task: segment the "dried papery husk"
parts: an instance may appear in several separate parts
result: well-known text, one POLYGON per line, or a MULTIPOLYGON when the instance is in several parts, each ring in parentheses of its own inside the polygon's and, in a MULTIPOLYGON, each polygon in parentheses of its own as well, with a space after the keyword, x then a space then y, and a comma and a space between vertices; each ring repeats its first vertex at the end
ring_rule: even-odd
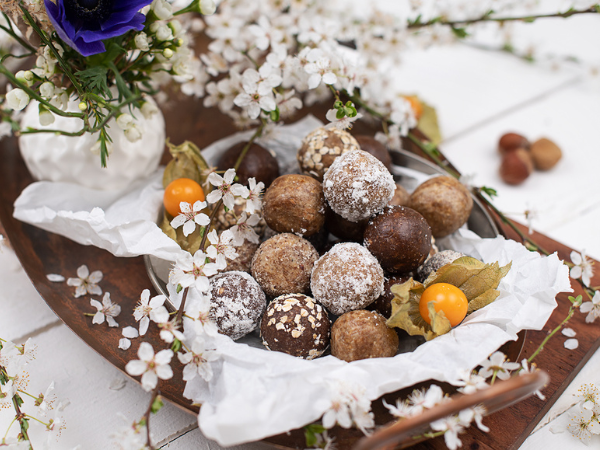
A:
POLYGON ((497 289, 501 279, 510 271, 511 263, 501 267, 497 262, 486 264, 472 257, 464 256, 430 274, 423 284, 411 278, 405 283, 392 286, 391 291, 394 295, 392 302, 392 313, 387 322, 387 326, 401 328, 411 335, 420 335, 429 340, 446 333, 452 328, 443 311, 436 312, 433 303, 429 301, 428 308, 431 320, 431 326, 422 318, 419 308, 420 299, 425 289, 434 284, 441 283, 447 283, 458 287, 465 295, 469 304, 467 315, 493 302, 501 294, 497 289))

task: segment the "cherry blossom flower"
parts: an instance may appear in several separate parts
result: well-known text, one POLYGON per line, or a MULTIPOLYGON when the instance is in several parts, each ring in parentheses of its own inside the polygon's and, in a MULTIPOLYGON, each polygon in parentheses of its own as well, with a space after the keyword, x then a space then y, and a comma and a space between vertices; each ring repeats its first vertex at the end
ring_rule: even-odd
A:
POLYGON ((212 172, 208 177, 208 181, 217 188, 208 194, 206 200, 211 204, 217 203, 218 201, 222 199, 225 206, 229 209, 233 209, 234 205, 234 196, 240 196, 247 198, 249 194, 248 188, 237 183, 232 184, 236 174, 234 169, 228 169, 222 178, 218 173, 212 172))
POLYGON ((580 399, 581 406, 585 409, 589 410, 593 410, 597 405, 600 405, 600 395, 597 388, 592 384, 583 384, 578 390, 578 394, 575 395, 576 398, 580 399))
POLYGON ((136 376, 142 375, 141 381, 143 389, 147 391, 153 390, 157 385, 158 379, 167 380, 173 377, 173 373, 170 364, 173 355, 173 351, 169 349, 161 350, 155 355, 152 345, 146 342, 142 342, 138 350, 137 354, 140 359, 129 361, 125 368, 129 375, 136 376))
POLYGON ((344 116, 343 118, 339 119, 336 117, 337 111, 336 109, 331 109, 327 111, 326 118, 331 122, 324 127, 327 128, 336 128, 342 130, 351 129, 354 122, 364 116, 360 113, 358 113, 353 117, 344 116))
POLYGON ((592 420, 594 414, 592 410, 579 408, 572 414, 568 414, 571 419, 567 427, 567 428, 574 436, 579 438, 584 444, 588 445, 590 440, 591 440, 592 434, 600 434, 600 425, 597 420, 592 420))
POLYGON ((482 368, 479 371, 479 375, 486 379, 491 376, 495 375, 502 380, 506 380, 510 378, 510 371, 520 368, 520 364, 505 361, 507 357, 501 352, 497 351, 490 356, 491 357, 481 363, 482 368))
POLYGON ((192 326, 194 332, 198 335, 205 334, 209 336, 216 336, 218 333, 218 329, 215 323, 210 319, 210 300, 204 297, 202 301, 193 303, 186 307, 185 315, 193 321, 192 326))
POLYGON ((68 400, 66 400, 59 403, 57 407, 54 410, 54 417, 49 420, 46 426, 46 431, 48 432, 46 440, 46 444, 47 446, 58 439, 64 429, 66 429, 66 423, 64 418, 60 415, 64 410, 70 403, 68 400))
POLYGON ((113 304, 110 298, 110 293, 106 292, 103 297, 102 303, 94 299, 91 299, 90 304, 95 307, 97 311, 93 318, 92 323, 95 324, 100 324, 104 323, 105 319, 110 327, 119 327, 118 323, 113 319, 121 313, 121 307, 117 304, 113 304))
POLYGON ((214 275, 220 270, 217 264, 207 262, 207 255, 199 249, 194 255, 186 253, 178 259, 176 264, 169 274, 169 282, 176 286, 181 285, 184 289, 193 285, 199 292, 206 292, 210 286, 208 277, 214 275))
POLYGON ((332 387, 331 406, 324 414, 322 420, 323 426, 328 429, 333 427, 336 423, 344 428, 349 428, 354 424, 365 433, 369 429, 374 427, 374 417, 371 411, 371 403, 365 395, 366 389, 362 386, 341 381, 337 381, 332 387))
POLYGON ((136 321, 140 322, 139 327, 139 334, 143 336, 146 334, 150 321, 151 320, 157 323, 161 323, 168 320, 169 314, 167 310, 163 305, 167 298, 163 295, 159 295, 150 299, 150 291, 146 288, 141 294, 140 299, 134 310, 133 314, 136 321))
POLYGON ((429 424, 434 431, 444 431, 444 438, 446 446, 451 450, 455 450, 463 445, 457 435, 465 430, 465 424, 461 420, 459 416, 453 415, 436 421, 429 424))
MULTIPOLYGON (((133 424, 124 426, 120 428, 115 432, 110 435, 119 450, 148 450, 147 441, 147 427, 140 422, 134 422, 133 424)), ((124 420, 126 418, 122 416, 124 420)))
POLYGON ((0 410, 14 407, 12 401, 13 397, 17 391, 17 387, 14 383, 12 379, 10 379, 3 385, 0 384, 0 410))
POLYGON ((46 416, 49 410, 53 408, 53 404, 57 397, 52 393, 54 390, 54 381, 52 381, 44 393, 40 395, 36 401, 36 405, 38 406, 38 414, 46 416))
POLYGON ((186 237, 195 231, 196 225, 205 226, 209 225, 210 221, 209 216, 201 212, 201 211, 207 207, 207 203, 204 201, 196 201, 192 207, 188 202, 180 202, 180 209, 181 213, 174 218, 171 222, 171 226, 176 229, 183 224, 183 233, 186 237))
POLYGON ((28 450, 31 448, 30 443, 28 440, 22 441, 17 440, 17 438, 13 437, 8 437, 0 439, 0 448, 5 448, 9 450, 28 450))
POLYGON ((389 413, 395 417, 400 419, 409 417, 413 415, 413 411, 412 407, 406 400, 402 400, 398 399, 395 406, 388 404, 384 399, 382 402, 384 406, 388 409, 389 413))
POLYGON ((295 114, 296 110, 300 110, 302 108, 303 104, 301 99, 295 96, 295 89, 290 90, 283 93, 285 94, 277 93, 275 95, 275 101, 279 110, 281 119, 285 119, 295 114))
POLYGON ((254 230, 253 227, 257 225, 260 221, 260 216, 257 214, 252 214, 249 218, 246 212, 243 212, 238 219, 237 224, 230 229, 234 237, 233 244, 236 246, 240 246, 247 240, 258 245, 260 238, 254 230))
POLYGON ((464 394, 471 394, 479 390, 489 387, 484 378, 473 371, 464 370, 459 372, 459 380, 453 384, 461 387, 457 389, 459 393, 460 392, 464 394))
POLYGON ((246 109, 248 116, 252 119, 256 119, 260 115, 261 109, 268 112, 276 110, 276 105, 272 90, 272 87, 264 83, 258 83, 258 80, 254 81, 249 81, 245 78, 242 85, 243 86, 244 92, 237 95, 234 100, 234 104, 242 108, 246 109))
MULTIPOLYGON (((521 376, 532 373, 536 372, 538 370, 535 363, 532 363, 530 367, 527 359, 523 359, 521 363, 521 370, 519 371, 519 375, 521 376)), ((541 390, 537 390, 533 393, 541 400, 545 400, 545 396, 541 393, 541 390)))
POLYGON ((199 376, 208 382, 212 379, 213 373, 211 365, 209 363, 218 359, 219 357, 218 353, 213 350, 208 350, 204 341, 202 338, 197 337, 191 345, 191 351, 184 353, 178 353, 178 357, 181 363, 185 365, 183 372, 183 381, 189 381, 199 376))
POLYGON ((248 25, 248 30, 255 38, 254 42, 257 48, 261 50, 266 50, 271 45, 279 43, 283 38, 283 33, 279 30, 271 26, 267 17, 263 15, 257 20, 257 24, 248 25))
POLYGON ((225 268, 227 265, 227 259, 233 260, 239 256, 232 244, 234 236, 231 230, 224 230, 219 237, 217 230, 212 230, 207 237, 211 244, 207 249, 206 252, 209 258, 215 261, 218 266, 225 268))
POLYGON ((583 313, 588 313, 585 319, 586 323, 593 323, 600 315, 600 291, 596 291, 591 301, 587 301, 582 303, 579 310, 583 313))
POLYGON ((263 182, 256 183, 256 179, 253 177, 248 179, 249 191, 246 203, 245 211, 249 214, 251 214, 262 209, 262 192, 265 186, 263 182))
POLYGON ((159 328, 161 329, 160 334, 161 339, 167 343, 172 344, 175 338, 180 341, 184 341, 184 336, 182 332, 178 330, 179 326, 174 320, 168 321, 158 324, 159 328))
POLYGON ((586 256, 585 251, 582 251, 581 254, 573 250, 570 255, 572 261, 575 266, 570 269, 570 275, 572 279, 577 279, 581 278, 586 287, 590 285, 590 280, 593 275, 593 261, 588 260, 586 256))
POLYGON ((486 412, 486 408, 482 405, 477 405, 477 406, 460 411, 459 418, 465 426, 469 426, 474 420, 477 426, 481 431, 488 432, 490 431, 489 427, 485 426, 482 421, 483 417, 486 412))
POLYGON ((77 298, 85 295, 88 293, 94 295, 102 295, 102 289, 97 284, 102 280, 103 276, 102 271, 95 271, 90 274, 88 267, 86 265, 82 265, 77 270, 77 278, 67 278, 67 285, 76 287, 75 296, 77 298))
POLYGON ((304 67, 305 72, 309 74, 308 85, 308 89, 314 89, 322 82, 326 84, 331 85, 337 82, 337 77, 330 68, 331 63, 329 59, 325 56, 323 51, 319 48, 312 48, 306 56, 308 63, 304 67))

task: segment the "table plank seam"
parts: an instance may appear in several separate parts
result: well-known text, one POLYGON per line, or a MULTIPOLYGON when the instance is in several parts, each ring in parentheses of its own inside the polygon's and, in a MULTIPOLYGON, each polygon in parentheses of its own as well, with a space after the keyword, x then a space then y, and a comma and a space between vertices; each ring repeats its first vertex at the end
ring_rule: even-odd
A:
POLYGON ((196 422, 178 431, 163 439, 155 445, 159 449, 179 439, 189 433, 199 428, 196 422))
POLYGON ((64 325, 63 321, 57 318, 56 320, 47 324, 42 327, 38 328, 31 332, 11 340, 14 342, 17 343, 22 343, 26 342, 29 338, 34 338, 50 330, 59 326, 64 325))

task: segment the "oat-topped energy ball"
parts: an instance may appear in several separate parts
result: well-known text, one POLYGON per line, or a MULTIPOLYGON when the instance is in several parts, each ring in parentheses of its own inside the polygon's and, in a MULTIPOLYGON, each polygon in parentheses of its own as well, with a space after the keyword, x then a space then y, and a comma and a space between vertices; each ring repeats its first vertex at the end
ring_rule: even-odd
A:
POLYGON ((329 345, 330 335, 330 323, 327 313, 324 308, 308 296, 300 294, 289 294, 278 297, 270 303, 262 318, 261 327, 261 337, 266 348, 270 350, 284 352, 291 355, 307 359, 313 359, 322 355, 329 345))
POLYGON ((320 181, 323 181, 323 176, 336 158, 346 152, 360 149, 359 145, 352 135, 345 131, 334 128, 330 129, 322 127, 313 131, 304 138, 302 147, 298 150, 297 157, 302 172, 315 178, 320 181))
POLYGON ((396 186, 391 174, 378 159, 366 152, 358 150, 346 153, 337 159, 324 176, 323 189, 325 197, 332 210, 349 221, 356 222, 366 219, 386 206, 393 197, 396 186))
POLYGON ((236 340, 244 336, 257 328, 260 319, 266 306, 266 296, 256 281, 248 273, 235 271, 217 274, 211 280, 211 299, 209 317, 216 322, 219 333, 227 335, 236 340))
POLYGON ((290 233, 284 233, 274 236, 263 243, 253 256, 251 271, 256 280, 268 296, 275 297, 285 294, 296 293, 307 293, 310 286, 310 275, 314 264, 319 256, 312 244, 305 239, 290 233))
POLYGON ((314 298, 336 316, 349 311, 364 308, 380 296, 383 291, 384 277, 383 271, 376 258, 364 247, 355 243, 340 243, 335 246, 315 263, 311 279, 311 288, 314 298))

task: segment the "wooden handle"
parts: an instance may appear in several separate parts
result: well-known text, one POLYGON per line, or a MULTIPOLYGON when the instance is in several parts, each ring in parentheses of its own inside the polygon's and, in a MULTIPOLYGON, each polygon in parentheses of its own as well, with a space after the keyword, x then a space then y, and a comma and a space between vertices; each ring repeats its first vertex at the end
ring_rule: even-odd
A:
POLYGON ((402 448, 409 447, 423 440, 418 440, 413 437, 422 434, 428 430, 430 423, 443 418, 457 413, 465 409, 481 404, 485 406, 488 415, 522 400, 528 397, 548 383, 549 377, 546 372, 539 370, 533 373, 513 377, 506 381, 495 382, 493 386, 469 395, 457 394, 451 397, 451 401, 440 404, 416 416, 404 419, 379 429, 371 435, 360 440, 353 450, 378 450, 394 449, 398 444, 402 448))

